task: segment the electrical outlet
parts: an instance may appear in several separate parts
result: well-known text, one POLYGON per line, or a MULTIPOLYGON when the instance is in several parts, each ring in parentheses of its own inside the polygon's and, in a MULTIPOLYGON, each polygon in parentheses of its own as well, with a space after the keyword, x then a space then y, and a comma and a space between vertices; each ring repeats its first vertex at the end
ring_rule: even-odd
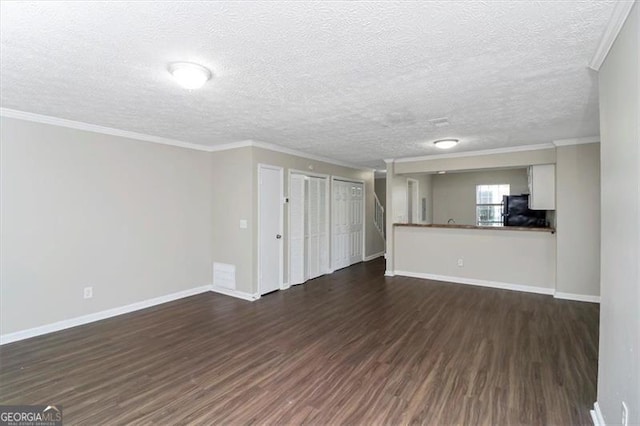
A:
POLYGON ((623 400, 622 405, 622 426, 628 426, 628 409, 627 405, 623 400))
POLYGON ((463 267, 464 266, 464 262, 463 258, 458 258, 457 262, 457 266, 459 267, 463 267))
POLYGON ((84 294, 84 299, 89 299, 93 297, 93 287, 85 287, 84 289, 83 296, 84 294))

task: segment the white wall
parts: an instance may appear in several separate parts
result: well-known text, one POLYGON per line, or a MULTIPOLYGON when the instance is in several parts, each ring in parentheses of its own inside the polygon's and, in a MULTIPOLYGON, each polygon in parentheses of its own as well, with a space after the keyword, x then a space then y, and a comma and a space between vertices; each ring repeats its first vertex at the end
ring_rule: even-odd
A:
POLYGON ((394 232, 395 228, 392 224, 396 221, 395 202, 395 196, 394 196, 396 181, 398 177, 395 173, 395 165, 393 160, 385 159, 386 167, 386 208, 385 215, 386 221, 385 225, 386 227, 385 270, 385 275, 392 275, 394 268, 394 232))
POLYGON ((598 380, 598 401, 606 424, 620 424, 621 403, 625 400, 629 407, 629 424, 640 424, 640 277, 639 269, 640 259, 640 65, 640 6, 636 3, 601 68, 599 77, 601 140, 601 274, 600 336, 598 380))
POLYGON ((557 148, 556 179, 556 226, 558 230, 557 237, 557 291, 563 293, 596 296, 600 296, 600 147, 598 143, 584 145, 562 146, 557 148))
POLYGON ((397 226, 395 232, 395 273, 399 275, 435 275, 444 280, 464 279, 485 281, 495 284, 518 285, 535 292, 553 293, 555 286, 556 236, 548 232, 540 232, 446 228, 416 227, 397 226), (458 266, 458 259, 463 259, 463 267, 458 266))
POLYGON ((1 182, 1 239, 0 334, 16 332, 210 284, 211 280, 211 206, 209 153, 133 140, 124 138, 6 118, 0 118, 1 182), (93 286, 93 299, 83 299, 84 286, 93 286))
POLYGON ((382 206, 385 210, 386 213, 386 177, 382 177, 384 178, 375 178, 374 185, 374 190, 382 206))
POLYGON ((524 167, 519 169, 460 172, 434 175, 432 179, 433 197, 433 223, 446 224, 450 218, 454 219, 456 224, 476 225, 476 185, 487 184, 511 184, 511 195, 518 195, 529 192, 527 171, 524 167))

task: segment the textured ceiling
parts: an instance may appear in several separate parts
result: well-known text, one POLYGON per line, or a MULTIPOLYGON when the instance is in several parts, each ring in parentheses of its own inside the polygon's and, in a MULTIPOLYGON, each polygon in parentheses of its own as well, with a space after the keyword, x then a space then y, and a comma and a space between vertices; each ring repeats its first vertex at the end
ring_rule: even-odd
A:
POLYGON ((599 134, 597 74, 585 67, 595 50, 614 6, 612 1, 513 1, 347 2, 2 2, 0 13, 1 106, 9 108, 206 145, 214 145, 246 140, 258 140, 362 165, 377 165, 385 158, 443 153, 427 143, 440 137, 457 137, 462 142, 453 152, 533 144, 599 134), (216 76, 201 90, 189 92, 174 84, 166 70, 169 61, 198 61, 211 69, 216 76), (436 127, 430 120, 448 116, 450 126, 436 127))

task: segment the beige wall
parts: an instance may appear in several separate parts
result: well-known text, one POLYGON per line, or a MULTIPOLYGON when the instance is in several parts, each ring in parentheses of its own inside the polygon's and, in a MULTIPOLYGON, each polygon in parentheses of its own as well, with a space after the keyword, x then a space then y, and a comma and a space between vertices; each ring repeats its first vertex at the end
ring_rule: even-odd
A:
MULTIPOLYGON (((373 226, 373 171, 353 169, 252 147, 210 153, 19 120, 1 118, 2 185, 0 334, 12 333, 212 284, 212 263, 219 262, 236 265, 236 291, 253 294, 257 292, 257 164, 262 163, 285 167, 285 194, 288 190, 288 170, 309 170, 310 164, 315 172, 364 181, 366 202, 366 256, 384 251, 384 242, 373 226), (83 300, 83 287, 93 286, 94 298, 83 300), (247 230, 239 227, 243 218, 248 224, 247 230)), ((287 258, 285 223, 285 262, 287 258)), ((285 263, 285 281, 288 267, 285 263)))
POLYGON ((558 230, 557 239, 557 291, 563 293, 600 296, 600 144, 589 144, 558 147, 556 169, 556 226, 558 230))
POLYGON ((496 154, 489 154, 468 156, 462 157, 426 159, 409 161, 405 160, 399 160, 394 163, 394 169, 396 174, 419 173, 435 173, 439 171, 456 171, 521 167, 538 164, 552 164, 556 162, 555 149, 554 147, 548 149, 530 150, 526 151, 496 154))
POLYGON ((449 173, 442 175, 436 175, 432 176, 433 200, 433 223, 446 224, 450 218, 454 219, 456 224, 476 225, 476 185, 487 184, 511 184, 511 195, 528 194, 528 182, 527 171, 524 167, 519 169, 495 170, 469 172, 449 173))
POLYGON ((213 243, 212 254, 212 262, 218 262, 236 265, 236 290, 251 294, 255 293, 253 278, 253 266, 255 262, 253 246, 256 223, 253 219, 254 200, 252 196, 255 186, 253 176, 251 172, 253 165, 251 147, 242 148, 211 153, 211 177, 212 210, 210 217, 212 231, 211 239, 213 243), (240 229, 240 220, 247 220, 248 228, 240 229))
POLYGON ((449 277, 476 280, 546 289, 551 293, 555 287, 555 278, 556 246, 555 235, 545 232, 474 230, 451 228, 405 227, 396 227, 394 244, 395 250, 395 273, 401 275, 408 273, 436 275, 444 278, 449 277), (463 259, 463 267, 457 266, 458 259, 463 259))
POLYGON ((7 334, 190 289, 211 283, 211 217, 210 170, 208 153, 2 117, 0 122, 1 180, 1 236, 0 334, 7 334), (85 286, 93 286, 93 299, 82 299, 85 286))
MULTIPOLYGON (((557 292, 568 295, 599 296, 597 275, 599 268, 598 203, 599 185, 597 145, 584 145, 563 147, 551 149, 517 152, 512 155, 502 154, 490 154, 477 157, 465 157, 388 163, 388 188, 392 189, 391 197, 387 193, 387 201, 393 208, 387 215, 397 223, 406 221, 406 176, 416 176, 416 174, 397 174, 397 170, 423 171, 431 176, 433 223, 446 223, 449 218, 454 218, 457 224, 475 224, 475 185, 483 183, 508 183, 512 185, 511 194, 528 193, 526 166, 530 164, 556 163, 558 194, 558 223, 553 213, 547 218, 558 227, 558 258, 544 268, 557 265, 557 277, 554 270, 554 285, 558 281, 557 292), (459 167, 467 167, 472 171, 448 173, 444 175, 432 174, 432 170, 445 169, 449 166, 455 170, 459 167), (485 166, 509 168, 498 170, 480 170, 485 166), (570 217, 576 212, 585 210, 578 219, 570 217)), ((388 228, 388 235, 392 236, 388 243, 387 270, 391 273, 403 266, 403 252, 395 250, 395 229, 388 228)), ((438 240, 438 244, 450 244, 438 240)))
MULTIPOLYGON (((392 160, 387 165, 387 206, 387 216, 391 222, 398 223, 406 222, 406 176, 431 176, 432 181, 424 187, 431 188, 431 194, 426 194, 427 199, 431 201, 429 209, 431 215, 425 223, 437 223, 448 220, 452 216, 441 210, 437 212, 435 189, 435 180, 443 176, 434 174, 440 171, 480 171, 484 169, 504 169, 525 168, 530 165, 541 164, 556 164, 556 148, 547 148, 508 153, 499 153, 448 158, 438 157, 434 159, 400 160, 392 160)), ((526 176, 523 184, 521 178, 516 180, 523 193, 528 191, 526 176)), ((470 210, 473 214, 472 218, 470 213, 460 221, 475 223, 475 210, 470 210)), ((393 254, 388 243, 388 264, 393 265, 393 254)), ((388 236, 392 233, 393 229, 388 229, 388 236)), ((454 172, 444 176, 454 176, 454 172)))
POLYGON ((606 424, 620 424, 621 402, 625 401, 629 408, 629 425, 640 424, 640 184, 640 8, 637 1, 601 68, 599 78, 600 103, 601 145, 601 280, 600 331, 598 383, 598 402, 606 424))

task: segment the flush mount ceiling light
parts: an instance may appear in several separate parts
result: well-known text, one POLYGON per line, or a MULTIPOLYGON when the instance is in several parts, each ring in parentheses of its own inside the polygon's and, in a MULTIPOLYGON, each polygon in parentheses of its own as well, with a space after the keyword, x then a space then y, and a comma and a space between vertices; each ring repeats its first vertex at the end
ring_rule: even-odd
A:
POLYGON ((170 63, 168 68, 170 72, 179 85, 190 90, 197 89, 203 86, 211 77, 211 71, 205 67, 198 64, 185 62, 170 63))
POLYGON ((452 148, 458 144, 459 140, 457 139, 442 139, 434 142, 434 144, 437 148, 442 149, 448 149, 452 148))

